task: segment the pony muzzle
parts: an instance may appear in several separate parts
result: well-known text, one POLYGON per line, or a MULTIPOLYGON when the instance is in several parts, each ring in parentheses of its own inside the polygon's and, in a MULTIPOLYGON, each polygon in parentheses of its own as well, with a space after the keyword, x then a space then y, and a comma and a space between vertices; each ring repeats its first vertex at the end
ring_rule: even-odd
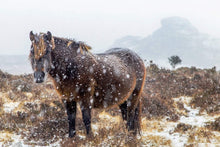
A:
POLYGON ((34 82, 36 83, 40 83, 44 82, 45 77, 45 73, 42 71, 35 71, 34 74, 34 82))

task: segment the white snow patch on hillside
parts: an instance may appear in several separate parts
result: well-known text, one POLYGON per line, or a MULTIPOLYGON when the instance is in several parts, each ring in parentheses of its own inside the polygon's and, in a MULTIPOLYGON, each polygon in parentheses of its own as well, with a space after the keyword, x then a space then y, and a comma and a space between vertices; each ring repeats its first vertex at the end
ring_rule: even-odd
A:
POLYGON ((24 140, 22 140, 20 135, 13 134, 6 132, 0 132, 0 140, 4 140, 4 141, 0 141, 0 146, 4 146, 19 147, 29 147, 29 145, 25 145, 23 141, 24 140), (7 140, 9 140, 11 141, 7 143, 7 140), (5 143, 3 142, 5 141, 5 143))
POLYGON ((190 107, 190 102, 192 98, 193 97, 178 97, 180 98, 176 98, 172 99, 176 102, 178 101, 179 102, 183 102, 184 107, 187 111, 187 116, 181 116, 179 122, 182 123, 188 124, 194 126, 201 127, 205 125, 206 123, 206 122, 210 121, 214 121, 214 117, 209 117, 207 113, 199 114, 200 110, 199 108, 194 109, 190 107))
MULTIPOLYGON (((171 140, 171 142, 172 146, 179 147, 183 147, 187 144, 189 137, 187 134, 184 134, 177 132, 174 131, 178 124, 181 123, 187 124, 190 125, 197 127, 201 127, 205 126, 206 122, 213 121, 214 121, 214 117, 209 116, 207 113, 204 113, 200 114, 199 111, 200 111, 199 108, 194 109, 190 107, 190 102, 192 98, 193 97, 181 97, 177 98, 173 98, 174 102, 182 102, 187 113, 186 116, 181 116, 179 121, 175 122, 170 122, 165 119, 161 120, 161 124, 163 128, 163 130, 162 131, 154 130, 150 131, 146 130, 147 131, 142 131, 142 136, 147 138, 149 136, 160 136, 169 140, 171 140)), ((141 120, 144 121, 145 117, 141 120)))
MULTIPOLYGON (((155 130, 151 132, 142 132, 142 136, 144 137, 151 136, 158 136, 163 137, 169 140, 171 140, 172 144, 172 146, 179 147, 183 147, 186 142, 187 144, 188 137, 187 135, 178 133, 174 133, 174 130, 178 123, 177 121, 177 123, 171 122, 167 122, 166 124, 166 128, 163 128, 163 130, 159 132, 160 131, 155 130)), ((166 122, 165 118, 163 122, 166 122)))
POLYGON ((19 106, 20 102, 6 102, 8 103, 4 103, 3 106, 3 110, 8 113, 12 112, 13 110, 19 106))

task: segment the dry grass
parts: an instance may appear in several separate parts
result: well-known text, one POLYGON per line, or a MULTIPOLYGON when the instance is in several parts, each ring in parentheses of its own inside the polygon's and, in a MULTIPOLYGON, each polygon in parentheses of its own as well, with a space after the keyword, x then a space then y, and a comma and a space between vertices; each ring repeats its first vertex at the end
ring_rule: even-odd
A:
POLYGON ((205 127, 198 127, 183 123, 177 122, 181 116, 186 116, 188 112, 184 107, 184 101, 175 101, 174 97, 183 96, 195 96, 190 103, 194 108, 200 107, 202 111, 206 111, 211 116, 216 117, 219 112, 219 104, 220 98, 216 80, 217 76, 215 72, 206 70, 202 70, 194 68, 182 68, 175 71, 155 68, 147 68, 148 75, 146 81, 146 87, 143 95, 142 132, 141 136, 135 137, 127 132, 125 124, 122 120, 119 109, 112 109, 107 111, 95 110, 92 111, 92 125, 93 135, 86 137, 85 128, 82 122, 81 111, 78 109, 76 125, 77 135, 72 139, 68 139, 68 126, 66 113, 63 105, 55 91, 50 81, 43 84, 34 84, 31 75, 14 76, 0 71, 0 144, 8 146, 20 138, 24 144, 33 145, 49 145, 59 143, 64 146, 72 146, 76 145, 81 146, 173 146, 173 142, 172 137, 176 135, 182 136, 187 135, 185 146, 195 146, 199 143, 219 143, 220 138, 219 125, 219 118, 216 118, 215 121, 207 123, 205 127), (7 104, 17 105, 13 108, 9 108, 10 112, 6 111, 7 104))
MULTIPOLYGON (((220 117, 219 117, 215 119, 216 120, 212 122, 208 122, 207 124, 207 128, 208 128, 214 131, 219 131, 220 133, 220 117)), ((219 135, 219 137, 220 137, 220 136, 219 135)))

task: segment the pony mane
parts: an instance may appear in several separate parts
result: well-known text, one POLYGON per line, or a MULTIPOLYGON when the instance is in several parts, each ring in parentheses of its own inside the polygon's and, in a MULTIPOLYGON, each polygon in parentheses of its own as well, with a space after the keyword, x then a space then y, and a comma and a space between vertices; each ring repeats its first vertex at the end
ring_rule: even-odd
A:
MULTIPOLYGON (((52 36, 52 40, 51 42, 53 47, 51 48, 54 49, 56 45, 56 43, 59 44, 67 45, 65 46, 68 47, 71 45, 75 45, 76 44, 80 50, 81 53, 83 53, 83 51, 89 52, 92 48, 92 47, 81 41, 75 41, 75 39, 64 38, 62 37, 52 36)), ((42 32, 39 34, 44 35, 47 33, 42 33, 42 32)), ((41 57, 39 56, 35 57, 37 58, 41 57)), ((40 55, 44 53, 39 53, 40 55)), ((43 52, 42 50, 41 52, 43 52)))
POLYGON ((72 39, 60 37, 53 36, 54 39, 60 42, 64 42, 62 43, 66 44, 67 48, 68 47, 72 44, 75 43, 73 44, 78 44, 80 49, 83 50, 88 51, 92 49, 92 47, 88 45, 84 42, 80 41, 76 41, 75 39, 72 39))
POLYGON ((82 49, 88 51, 92 49, 91 46, 90 46, 83 42, 79 41, 78 44, 79 42, 80 49, 82 49))

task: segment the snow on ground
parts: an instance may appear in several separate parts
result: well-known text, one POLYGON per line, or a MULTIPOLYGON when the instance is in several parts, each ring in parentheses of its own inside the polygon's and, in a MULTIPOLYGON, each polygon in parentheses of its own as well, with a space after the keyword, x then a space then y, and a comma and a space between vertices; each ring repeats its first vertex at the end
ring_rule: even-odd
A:
MULTIPOLYGON (((30 147, 31 145, 26 144, 22 138, 21 135, 18 135, 10 133, 6 131, 2 132, 4 131, 0 132, 0 146, 2 147, 6 146, 15 147, 30 147)), ((60 142, 62 141, 61 139, 59 140, 58 141, 54 143, 49 145, 48 147, 56 147, 60 146, 60 142)), ((36 147, 41 147, 39 146, 33 145, 36 147)))
MULTIPOLYGON (((216 116, 211 116, 204 112, 201 114, 199 108, 195 108, 195 109, 190 106, 191 97, 181 97, 177 98, 173 98, 174 102, 174 106, 177 102, 181 102, 185 108, 180 110, 176 108, 178 112, 182 112, 183 114, 177 122, 168 121, 168 119, 164 118, 159 120, 155 119, 156 120, 149 120, 145 118, 142 118, 142 136, 139 136, 138 140, 141 140, 143 146, 153 146, 157 145, 164 146, 169 146, 182 147, 188 144, 190 139, 190 132, 193 131, 199 134, 199 130, 205 128, 206 123, 214 120, 216 116), (193 129, 185 132, 177 131, 175 130, 180 123, 192 126, 193 129)), ((112 127, 117 125, 123 122, 121 116, 112 116, 104 111, 98 115, 99 121, 92 124, 92 129, 95 136, 99 135, 99 129, 104 128, 110 131, 112 127)), ((6 145, 14 147, 24 147, 28 146, 24 142, 20 135, 13 134, 3 130, 0 134, 0 146, 6 145)), ((202 140, 197 138, 198 136, 195 137, 195 140, 191 141, 190 143, 197 143, 196 146, 220 146, 218 138, 220 138, 220 132, 212 131, 212 136, 219 136, 215 138, 210 137, 210 139, 204 143, 202 140)), ((3 99, 3 110, 8 113, 12 112, 16 110, 20 103, 18 102, 14 102, 8 99, 3 99)), ((83 140, 87 137, 82 133, 78 133, 78 137, 83 140)), ((61 140, 60 140, 50 145, 51 146, 60 146, 61 140)), ((110 140, 115 137, 113 134, 109 134, 107 140, 110 140)), ((103 139, 103 144, 105 141, 103 139)))
POLYGON ((19 106, 20 102, 7 102, 9 103, 4 103, 3 106, 3 110, 8 113, 10 113, 19 106))
MULTIPOLYGON (((175 130, 180 123, 181 123, 192 126, 194 130, 192 131, 198 132, 201 128, 205 126, 207 122, 214 121, 215 116, 210 116, 206 113, 199 113, 199 108, 194 109, 190 107, 190 102, 192 98, 193 97, 180 97, 178 98, 173 98, 174 102, 182 102, 185 110, 185 115, 181 116, 179 121, 176 122, 168 121, 167 117, 160 120, 154 119, 156 120, 147 120, 146 118, 142 118, 142 135, 140 139, 144 146, 153 146, 158 143, 158 144, 168 146, 183 147, 189 144, 190 136, 190 129, 189 132, 179 132, 175 130)), ((118 116, 114 117, 108 114, 108 113, 103 112, 98 115, 101 120, 101 122, 104 122, 104 126, 102 123, 97 123, 92 125, 92 128, 96 136, 98 133, 99 128, 103 128, 104 127, 107 129, 113 125, 115 125, 122 122, 120 117, 118 116)), ((220 143, 217 139, 213 138, 215 139, 210 139, 210 142, 206 143, 200 143, 199 140, 195 143, 200 146, 215 146, 219 144, 220 143)), ((220 133, 218 132, 213 133, 217 136, 219 137, 220 133)), ((108 136, 111 137, 113 136, 108 136)))
POLYGON ((6 132, 0 132, 0 146, 4 146, 19 147, 28 147, 28 145, 25 145, 23 141, 20 136, 20 135, 13 134, 5 131, 6 132))
MULTIPOLYGON (((167 118, 162 119, 158 125, 158 120, 152 120, 155 121, 156 125, 154 126, 154 123, 150 122, 144 118, 142 120, 143 125, 147 125, 145 124, 152 123, 150 124, 156 128, 156 129, 151 130, 147 127, 142 130, 142 140, 143 138, 147 138, 151 135, 155 136, 159 136, 171 141, 171 145, 177 147, 181 147, 185 146, 188 142, 190 136, 186 133, 183 134, 179 132, 175 132, 175 129, 179 123, 182 123, 193 126, 194 127, 204 127, 207 122, 214 121, 214 119, 215 117, 210 116, 206 113, 199 114, 199 108, 194 109, 190 107, 190 105, 189 104, 192 98, 190 97, 181 97, 177 98, 172 99, 176 102, 182 102, 187 113, 186 112, 186 116, 181 116, 179 121, 175 122, 170 122, 165 119, 167 118), (163 128, 158 128, 158 126, 162 127, 163 128)), ((198 143, 199 146, 216 146, 217 144, 220 145, 218 140, 214 139, 211 139, 212 143, 198 143)), ((219 132, 215 132, 218 137, 220 134, 219 132)))
MULTIPOLYGON (((149 138, 149 136, 158 136, 171 141, 171 145, 173 146, 180 147, 185 146, 183 145, 187 142, 188 138, 189 137, 184 134, 176 133, 174 133, 174 129, 175 129, 178 123, 179 122, 167 122, 164 118, 160 123, 155 125, 155 129, 149 131, 148 128, 142 130, 142 139, 147 138, 149 138), (160 126, 161 128, 158 129, 156 128, 160 126)), ((144 125, 149 122, 144 118, 143 120, 142 118, 142 125, 144 125)), ((154 125, 153 123, 152 126, 154 125)), ((155 121, 157 121, 156 119, 155 121)))
POLYGON ((189 106, 191 105, 189 104, 192 98, 193 97, 181 97, 179 98, 174 98, 173 100, 176 102, 182 102, 184 106, 184 107, 187 111, 187 116, 181 116, 179 122, 187 124, 194 126, 201 127, 205 125, 206 123, 206 122, 210 121, 214 121, 214 117, 209 116, 208 114, 204 112, 203 114, 199 114, 200 110, 199 108, 193 109, 189 106))
POLYGON ((4 93, 0 92, 1 101, 3 104, 3 111, 7 113, 10 113, 19 106, 20 102, 16 102, 8 98, 8 97, 7 93, 4 93))

